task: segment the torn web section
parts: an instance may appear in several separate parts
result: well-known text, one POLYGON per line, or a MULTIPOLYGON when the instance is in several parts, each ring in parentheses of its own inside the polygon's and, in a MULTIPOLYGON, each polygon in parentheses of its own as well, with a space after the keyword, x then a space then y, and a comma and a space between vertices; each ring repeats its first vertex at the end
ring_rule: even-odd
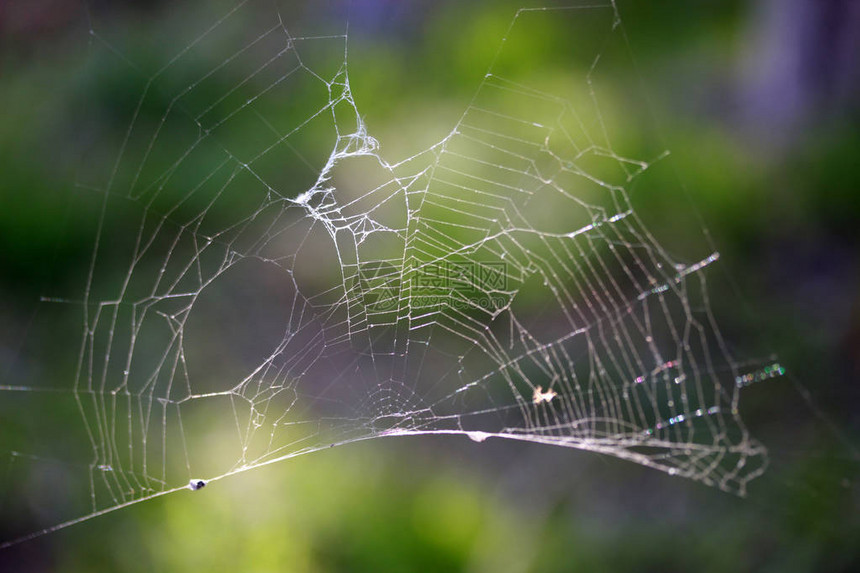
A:
POLYGON ((719 254, 705 251, 699 260, 677 261, 657 242, 633 210, 629 191, 663 151, 646 149, 625 131, 624 109, 601 103, 622 100, 617 69, 629 66, 624 38, 612 5, 568 10, 522 10, 514 21, 503 46, 529 35, 546 34, 547 18, 566 18, 566 33, 548 53, 575 49, 579 70, 558 72, 550 57, 542 68, 524 64, 502 50, 454 132, 435 149, 439 158, 426 191, 415 194, 420 208, 410 222, 408 259, 413 266, 411 329, 426 332, 427 347, 406 360, 418 373, 437 428, 454 428, 477 436, 498 435, 599 451, 742 494, 748 481, 761 473, 766 459, 763 448, 749 436, 738 415, 737 365, 728 354, 708 306, 706 276, 719 254), (501 267, 503 279, 496 288, 481 279, 480 270, 501 267), (463 263, 477 270, 471 280, 461 281, 463 263))
MULTIPOLYGON (((306 297, 297 286, 298 256, 319 224, 297 198, 320 181, 333 152, 341 142, 336 107, 347 99, 345 28, 323 31, 313 21, 287 29, 276 6, 241 3, 219 14, 196 15, 198 35, 175 42, 162 36, 144 61, 159 61, 161 67, 146 68, 129 45, 112 43, 108 25, 103 30, 93 18, 93 66, 114 71, 123 96, 116 102, 119 125, 105 124, 106 148, 94 148, 78 179, 76 209, 86 214, 93 243, 92 264, 75 295, 59 292, 66 340, 79 339, 41 361, 47 364, 63 359, 52 382, 20 380, 28 411, 61 416, 62 440, 39 434, 38 423, 2 445, 10 452, 7 491, 19 492, 43 526, 93 514, 183 487, 193 478, 218 476, 258 462, 268 454, 304 451, 332 441, 319 419, 308 413, 307 404, 318 393, 312 388, 298 388, 296 382, 339 334, 321 294, 310 283, 306 297)), ((317 283, 340 278, 339 264, 317 283)))

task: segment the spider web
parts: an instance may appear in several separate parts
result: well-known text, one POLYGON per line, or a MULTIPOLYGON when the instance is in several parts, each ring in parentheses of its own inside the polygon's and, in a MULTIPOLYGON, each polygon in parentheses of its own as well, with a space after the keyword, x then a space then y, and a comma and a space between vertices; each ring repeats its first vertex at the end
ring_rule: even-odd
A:
MULTIPOLYGON (((669 256, 632 208, 630 190, 662 154, 646 159, 623 156, 613 144, 613 127, 598 105, 603 61, 626 54, 626 39, 614 4, 519 10, 513 17, 490 68, 450 133, 422 152, 394 161, 371 134, 350 86, 348 35, 297 31, 279 8, 246 2, 234 6, 145 80, 109 176, 101 185, 78 185, 99 203, 96 239, 83 298, 59 300, 82 318, 74 378, 46 388, 33 383, 3 386, 4 393, 38 394, 53 411, 68 408, 68 430, 59 452, 28 443, 8 447, 10 480, 32 504, 48 485, 50 506, 32 510, 53 529, 188 486, 190 480, 211 480, 338 444, 391 435, 463 434, 479 442, 494 436, 564 446, 611 455, 740 494, 766 466, 766 450, 748 434, 737 412, 741 387, 782 372, 778 364, 746 371, 730 356, 710 310, 705 280, 719 253, 684 262, 669 256), (541 82, 523 71, 508 48, 548 19, 561 16, 599 33, 599 41, 582 40, 574 57, 583 64, 569 93, 539 88, 541 82)), ((122 54, 93 27, 94 44, 122 54)))

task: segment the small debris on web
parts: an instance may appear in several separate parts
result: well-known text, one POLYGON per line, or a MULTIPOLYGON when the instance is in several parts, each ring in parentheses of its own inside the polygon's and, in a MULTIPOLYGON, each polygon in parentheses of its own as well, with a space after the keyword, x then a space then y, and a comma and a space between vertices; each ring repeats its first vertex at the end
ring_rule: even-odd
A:
POLYGON ((486 432, 478 431, 471 431, 467 432, 467 436, 473 441, 479 443, 485 441, 491 434, 486 432))
POLYGON ((557 396, 557 393, 551 389, 543 390, 542 386, 537 386, 534 390, 532 400, 534 404, 539 404, 543 402, 549 403, 552 400, 557 396))

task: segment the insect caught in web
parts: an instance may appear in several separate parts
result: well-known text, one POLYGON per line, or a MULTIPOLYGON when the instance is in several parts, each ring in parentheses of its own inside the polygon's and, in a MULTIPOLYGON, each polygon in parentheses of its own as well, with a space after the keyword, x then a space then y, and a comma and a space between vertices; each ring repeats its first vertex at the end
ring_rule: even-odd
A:
POLYGON ((193 491, 196 491, 201 489, 207 485, 205 480, 199 479, 193 479, 189 481, 188 488, 193 491))

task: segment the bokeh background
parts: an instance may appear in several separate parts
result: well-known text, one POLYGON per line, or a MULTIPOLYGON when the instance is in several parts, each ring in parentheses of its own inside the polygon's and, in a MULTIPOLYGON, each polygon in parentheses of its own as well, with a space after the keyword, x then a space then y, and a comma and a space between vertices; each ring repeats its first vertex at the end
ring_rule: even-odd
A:
MULTIPOLYGON (((635 194, 635 207, 669 250, 706 254, 711 244, 723 255, 709 279, 713 309, 736 357, 761 361, 774 355, 790 374, 743 390, 743 415, 751 430, 771 451, 772 467, 744 499, 617 460, 565 449, 491 440, 477 445, 462 438, 386 438, 327 450, 242 474, 195 495, 178 494, 137 505, 0 552, 0 569, 12 571, 46 570, 451 571, 851 571, 860 566, 860 460, 860 231, 860 4, 851 1, 785 0, 650 3, 619 0, 618 8, 635 65, 615 71, 626 91, 600 103, 602 112, 613 125, 627 125, 643 148, 669 149, 671 154, 651 185, 635 194)), ((194 37, 203 24, 234 3, 8 1, 0 7, 0 386, 26 385, 28 380, 69 376, 64 366, 79 347, 72 315, 66 328, 39 329, 45 296, 69 296, 84 285, 93 236, 91 211, 77 209, 78 192, 107 172, 146 79, 194 37), (106 58, 106 44, 123 57, 106 58)), ((357 103, 374 135, 394 154, 406 158, 444 136, 472 96, 521 2, 354 0, 351 4, 291 3, 291 16, 340 32, 349 20, 351 80, 357 103)), ((573 54, 547 53, 548 38, 565 38, 565 19, 548 20, 541 34, 519 39, 514 47, 523 69, 551 59, 558 84, 585 74, 573 54)), ((42 440, 60 439, 75 413, 42 411, 32 415, 42 440)), ((2 530, 20 532, 30 525, 16 501, 0 495, 2 530)), ((0 412, 27 406, 5 391, 0 412)), ((2 433, 24 432, 0 422, 2 433)), ((117 219, 110 232, 128 232, 117 219)))

